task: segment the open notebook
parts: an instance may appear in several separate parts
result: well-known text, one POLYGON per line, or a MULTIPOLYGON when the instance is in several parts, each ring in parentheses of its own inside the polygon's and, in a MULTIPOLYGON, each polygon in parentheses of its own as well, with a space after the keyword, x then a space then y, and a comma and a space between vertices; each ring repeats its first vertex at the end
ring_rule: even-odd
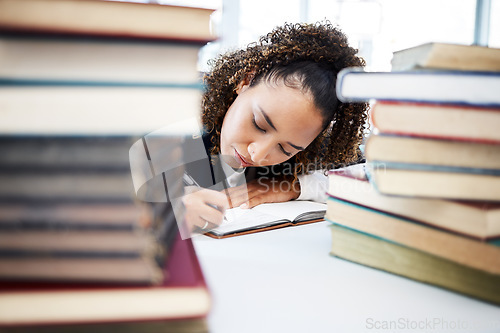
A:
POLYGON ((287 201, 289 202, 261 204, 251 209, 232 208, 226 211, 226 218, 220 226, 205 233, 208 236, 216 238, 223 238, 246 234, 296 225, 306 224, 323 220, 326 210, 326 204, 309 201, 287 201))

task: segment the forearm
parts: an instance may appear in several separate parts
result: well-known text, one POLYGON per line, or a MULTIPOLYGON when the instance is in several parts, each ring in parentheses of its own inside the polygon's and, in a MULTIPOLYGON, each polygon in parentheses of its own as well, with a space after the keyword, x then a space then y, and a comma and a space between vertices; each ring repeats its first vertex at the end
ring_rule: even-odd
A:
POLYGON ((320 202, 326 202, 326 194, 328 186, 328 177, 325 175, 323 170, 319 170, 309 174, 301 175, 298 177, 300 186, 300 194, 296 200, 306 200, 320 202))
MULTIPOLYGON (((300 185, 300 194, 296 200, 307 200, 319 202, 326 202, 328 188, 329 184, 329 180, 327 175, 325 175, 324 170, 319 170, 310 174, 302 175, 298 177, 300 185)), ((342 169, 346 172, 357 178, 365 178, 365 163, 361 163, 344 168, 342 169)))

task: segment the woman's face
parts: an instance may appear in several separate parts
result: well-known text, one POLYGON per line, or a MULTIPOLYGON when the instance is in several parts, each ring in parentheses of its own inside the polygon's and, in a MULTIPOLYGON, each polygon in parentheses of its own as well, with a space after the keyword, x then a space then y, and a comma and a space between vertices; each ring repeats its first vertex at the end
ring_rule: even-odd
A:
POLYGON ((238 96, 228 110, 223 121, 221 132, 221 153, 228 164, 234 168, 253 166, 265 166, 278 164, 287 160, 308 146, 321 133, 323 120, 319 110, 314 106, 311 96, 297 89, 290 88, 282 84, 272 85, 264 81, 252 86, 241 84, 237 90, 238 96))

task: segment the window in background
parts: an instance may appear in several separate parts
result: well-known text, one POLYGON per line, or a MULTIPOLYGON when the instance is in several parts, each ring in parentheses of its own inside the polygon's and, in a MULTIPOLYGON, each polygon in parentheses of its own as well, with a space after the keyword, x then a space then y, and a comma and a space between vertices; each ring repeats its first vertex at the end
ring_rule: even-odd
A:
POLYGON ((320 0, 310 0, 310 21, 318 20, 325 17, 338 24, 348 36, 352 44, 357 47, 371 69, 384 70, 390 70, 390 61, 392 57, 392 52, 431 41, 472 44, 474 36, 475 0, 427 0, 411 1, 407 0, 337 1, 327 2, 320 0))
POLYGON ((381 33, 382 29, 383 8, 379 1, 372 0, 358 1, 341 0, 335 1, 309 0, 308 22, 312 22, 321 21, 326 19, 336 25, 348 36, 351 46, 359 49, 360 54, 367 62, 367 64, 371 64, 376 50, 374 50, 381 33))
POLYGON ((491 0, 490 18, 490 22, 489 39, 488 45, 491 47, 500 48, 500 0, 491 0))
MULTIPOLYGON (((222 44, 224 49, 241 47, 256 40, 276 26, 288 22, 313 22, 327 20, 339 25, 349 38, 352 45, 360 49, 360 55, 364 57, 370 69, 389 70, 393 51, 432 41, 470 44, 474 41, 475 0, 421 0, 417 1, 403 0, 277 0, 270 1, 262 0, 223 0, 223 7, 234 7, 234 2, 238 3, 239 18, 237 24, 238 34, 231 44, 222 44)), ((492 7, 498 8, 500 0, 494 0, 492 7)), ((492 24, 498 24, 495 20, 491 20, 492 24)), ((495 38, 492 32, 490 39, 495 38)), ((222 13, 222 20, 226 19, 222 13)))
MULTIPOLYGON (((221 36, 220 40, 205 47, 201 55, 200 68, 205 71, 207 60, 221 52, 242 47, 257 40, 260 36, 270 31, 275 27, 286 22, 314 22, 326 20, 339 25, 349 38, 350 44, 359 49, 361 56, 366 59, 369 70, 390 70, 392 52, 431 41, 467 44, 472 44, 474 39, 476 0, 291 0, 159 0, 157 2, 218 8, 213 20, 215 28, 221 36)), ((491 0, 489 36, 488 41, 490 47, 500 47, 500 20, 494 18, 500 18, 500 0, 491 0)))
POLYGON ((241 47, 253 42, 257 41, 259 37, 271 31, 274 27, 282 25, 286 22, 293 23, 300 22, 300 0, 240 0, 240 11, 241 15, 240 20, 239 45, 241 47))
POLYGON ((301 5, 305 0, 221 0, 220 10, 213 14, 213 25, 220 36, 219 40, 204 47, 200 55, 199 67, 202 72, 208 70, 207 62, 218 54, 244 47, 249 44, 257 41, 263 35, 269 32, 275 27, 284 23, 289 22, 293 23, 301 21, 301 5))

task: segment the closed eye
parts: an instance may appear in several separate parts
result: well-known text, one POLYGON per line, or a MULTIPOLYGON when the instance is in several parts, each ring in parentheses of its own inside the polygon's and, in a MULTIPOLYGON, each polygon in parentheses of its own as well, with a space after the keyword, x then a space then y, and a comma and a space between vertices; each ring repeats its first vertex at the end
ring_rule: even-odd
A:
POLYGON ((263 133, 266 133, 266 130, 260 127, 256 122, 255 117, 253 117, 252 122, 255 128, 258 130, 263 133))
POLYGON ((279 146, 279 147, 282 153, 289 157, 292 156, 292 153, 287 152, 280 143, 279 146))

